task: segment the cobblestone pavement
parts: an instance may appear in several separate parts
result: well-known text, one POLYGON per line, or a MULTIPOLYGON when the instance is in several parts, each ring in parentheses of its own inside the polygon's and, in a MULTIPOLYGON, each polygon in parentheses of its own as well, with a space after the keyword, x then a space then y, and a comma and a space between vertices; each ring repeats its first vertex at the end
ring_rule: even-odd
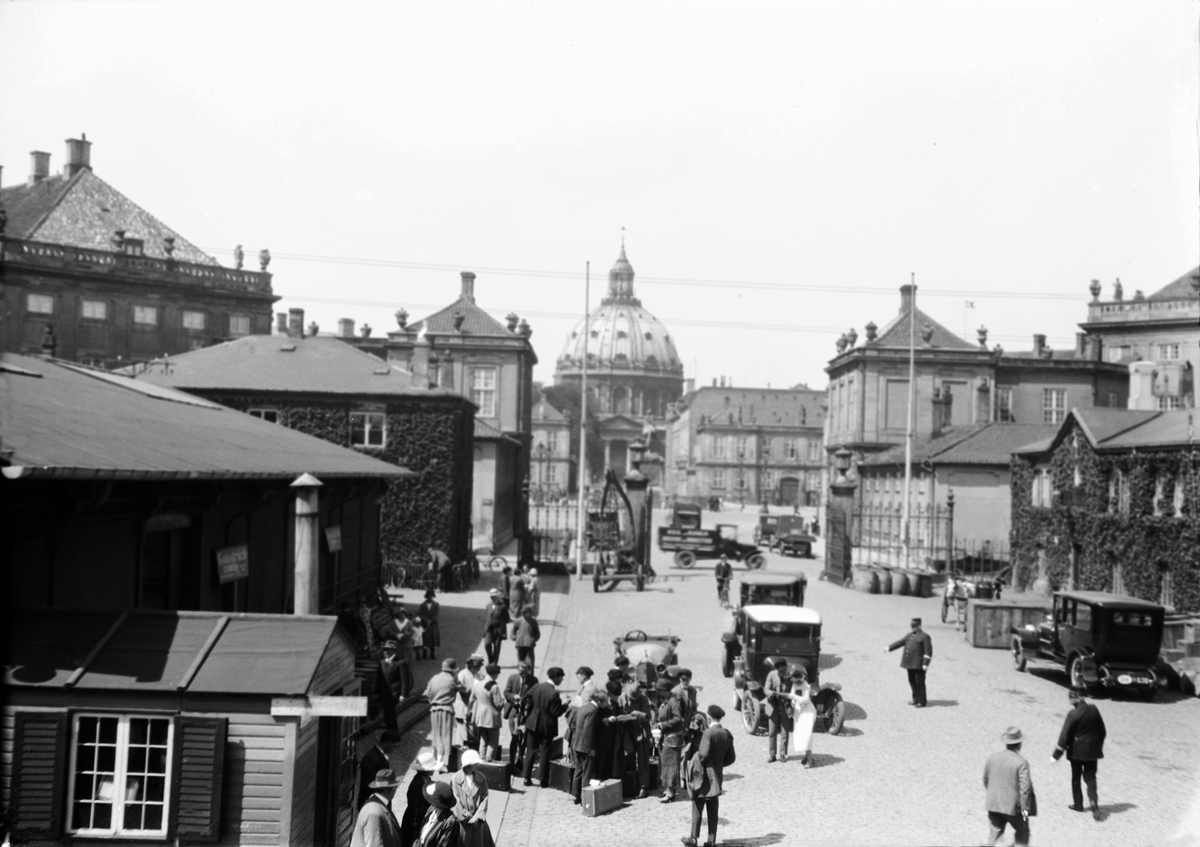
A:
MULTIPOLYGON (((1005 651, 972 649, 952 626, 940 624, 938 600, 862 593, 818 581, 820 562, 768 556, 769 570, 805 572, 809 579, 807 602, 824 617, 822 682, 839 682, 849 710, 843 736, 814 736, 815 768, 805 771, 795 762, 766 765, 766 738, 747 736, 733 713, 725 721, 734 734, 738 760, 726 773, 726 793, 721 802, 719 842, 723 845, 960 845, 986 842, 982 768, 988 754, 1001 748, 1000 733, 1013 723, 1023 729, 1040 811, 1030 827, 1035 845, 1200 845, 1200 700, 1163 691, 1153 703, 1096 699, 1110 732, 1098 778, 1104 821, 1070 811, 1070 765, 1050 759, 1068 705, 1064 674, 1050 670, 1016 673, 1005 651), (907 707, 909 690, 897 653, 885 653, 886 646, 905 633, 911 616, 923 616, 935 650, 928 681, 929 709, 907 707)), ((729 617, 717 604, 711 564, 702 561, 691 572, 672 568, 669 557, 655 553, 659 579, 640 594, 625 582, 611 593, 593 594, 590 582, 571 582, 569 594, 545 592, 540 617, 545 625, 537 672, 551 665, 610 667, 613 638, 631 629, 679 634, 682 663, 693 670, 702 706, 716 701, 731 711, 733 685, 720 674, 720 637, 729 617)), ((670 845, 688 832, 689 808, 685 801, 663 806, 654 799, 628 802, 610 815, 585 819, 566 794, 548 789, 519 787, 511 795, 493 795, 489 817, 499 845, 670 845)), ((398 766, 405 768, 429 732, 427 719, 408 733, 393 755, 398 766)), ((722 514, 721 522, 739 522, 747 541, 754 515, 722 514)), ((484 606, 485 590, 444 599, 484 606)), ((506 643, 502 664, 516 665, 512 643, 506 643)))

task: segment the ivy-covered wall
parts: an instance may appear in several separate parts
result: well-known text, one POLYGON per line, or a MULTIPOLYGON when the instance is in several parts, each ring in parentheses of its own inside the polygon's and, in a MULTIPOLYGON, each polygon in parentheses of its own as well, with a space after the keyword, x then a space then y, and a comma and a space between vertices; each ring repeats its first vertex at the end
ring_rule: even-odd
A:
POLYGON ((1078 589, 1112 591, 1115 564, 1120 563, 1124 591, 1129 595, 1156 602, 1160 601, 1165 571, 1170 570, 1173 604, 1177 611, 1200 612, 1200 458, 1190 448, 1114 454, 1096 452, 1075 421, 1050 456, 1014 457, 1012 465, 1012 520, 1011 541, 1015 566, 1014 583, 1029 586, 1037 579, 1039 558, 1045 556, 1046 575, 1055 590, 1069 583, 1072 549, 1078 550, 1078 589), (1033 491, 1039 469, 1048 465, 1055 495, 1050 506, 1033 505, 1033 491), (1176 484, 1183 484, 1182 508, 1176 514, 1176 484), (1122 478, 1128 494, 1120 494, 1122 478), (1155 514, 1156 494, 1160 513, 1155 514))
MULTIPOLYGON (((474 406, 463 397, 386 399, 386 445, 381 448, 354 448, 385 461, 405 467, 418 475, 389 482, 381 507, 380 551, 384 562, 413 563, 427 561, 430 546, 443 550, 455 561, 464 560, 471 538, 471 506, 473 463, 474 406)), ((280 410, 281 424, 345 447, 350 447, 350 411, 380 411, 380 397, 345 398, 220 396, 213 394, 210 398, 241 411, 264 406, 280 410)))

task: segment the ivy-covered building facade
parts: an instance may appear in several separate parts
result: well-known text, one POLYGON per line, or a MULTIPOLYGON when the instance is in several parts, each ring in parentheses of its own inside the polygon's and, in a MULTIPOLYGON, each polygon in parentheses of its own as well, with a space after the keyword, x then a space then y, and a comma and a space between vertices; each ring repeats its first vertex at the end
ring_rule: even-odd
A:
POLYGON ((1031 585, 1041 577, 1052 587, 1108 591, 1158 602, 1178 612, 1200 613, 1200 455, 1193 411, 1152 411, 1073 408, 1053 438, 1019 449, 1012 458, 1012 543, 1016 584, 1031 585))

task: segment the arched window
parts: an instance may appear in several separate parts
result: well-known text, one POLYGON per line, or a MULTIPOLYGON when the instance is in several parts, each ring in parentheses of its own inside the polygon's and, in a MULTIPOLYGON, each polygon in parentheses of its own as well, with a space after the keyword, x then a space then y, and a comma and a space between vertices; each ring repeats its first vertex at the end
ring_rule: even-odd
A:
POLYGON ((612 414, 628 414, 629 406, 629 399, 627 389, 617 386, 612 391, 612 414))

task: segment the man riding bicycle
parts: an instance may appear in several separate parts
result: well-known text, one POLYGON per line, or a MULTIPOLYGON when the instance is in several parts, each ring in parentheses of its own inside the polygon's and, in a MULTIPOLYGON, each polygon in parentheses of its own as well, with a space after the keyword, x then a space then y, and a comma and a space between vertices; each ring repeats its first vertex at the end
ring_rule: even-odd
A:
POLYGON ((715 567, 715 573, 717 584, 718 598, 723 603, 728 603, 728 591, 729 583, 732 577, 732 568, 728 560, 726 555, 722 554, 715 567))

